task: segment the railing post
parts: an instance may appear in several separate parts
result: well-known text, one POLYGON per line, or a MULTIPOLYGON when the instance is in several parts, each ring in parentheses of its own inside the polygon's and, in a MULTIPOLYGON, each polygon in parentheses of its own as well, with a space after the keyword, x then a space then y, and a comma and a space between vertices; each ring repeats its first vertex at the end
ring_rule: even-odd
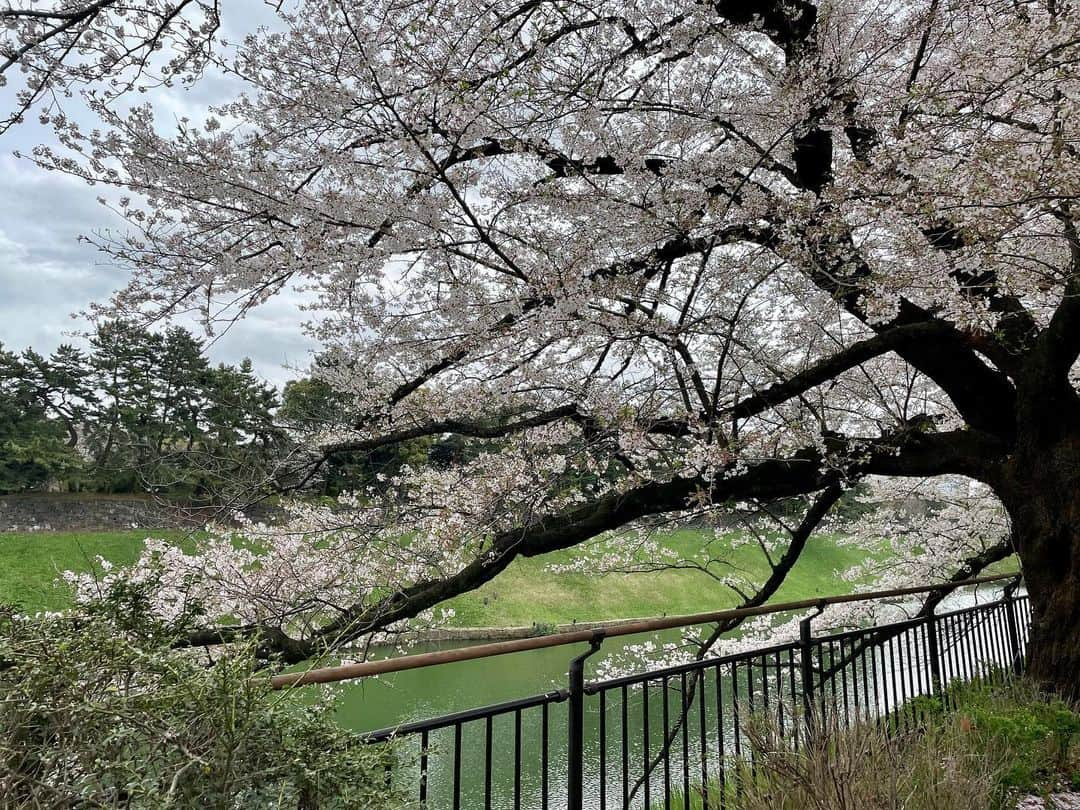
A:
POLYGON ((804 724, 808 741, 813 734, 814 694, 812 650, 812 620, 821 614, 824 609, 824 604, 818 604, 816 612, 800 620, 800 639, 799 643, 800 657, 800 665, 804 713, 804 724))
POLYGON ((931 608, 925 620, 931 679, 931 690, 934 695, 941 695, 943 686, 941 667, 941 659, 935 611, 935 606, 931 608))
POLYGON ((1019 586, 1021 579, 1019 575, 1004 588, 1003 601, 1005 605, 1007 626, 1011 656, 1011 669, 1015 675, 1021 674, 1024 662, 1021 653, 1018 625, 1014 595, 1016 590, 1019 586))
POLYGON ((598 651, 604 638, 604 629, 596 629, 590 641, 590 649, 572 660, 570 664, 568 676, 568 723, 567 806, 568 810, 583 810, 584 702, 584 664, 586 659, 598 651))

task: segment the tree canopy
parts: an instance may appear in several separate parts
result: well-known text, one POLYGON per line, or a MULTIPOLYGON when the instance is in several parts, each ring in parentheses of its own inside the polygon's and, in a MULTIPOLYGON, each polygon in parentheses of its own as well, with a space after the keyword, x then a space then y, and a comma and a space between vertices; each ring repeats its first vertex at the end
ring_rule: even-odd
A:
MULTIPOLYGON (((330 608, 296 614, 261 602, 250 623, 289 658, 395 625, 495 576, 518 556, 540 555, 648 519, 700 518, 740 502, 819 495, 823 514, 841 489, 864 477, 969 476, 993 490, 1012 520, 993 553, 1018 549, 1035 605, 1031 671, 1067 690, 1080 659, 1079 402, 1074 371, 1080 344, 1080 243, 1077 238, 1079 9, 1069 0, 782 0, 598 3, 375 0, 367 3, 301 2, 283 5, 279 23, 214 56, 247 90, 202 120, 162 125, 149 103, 125 108, 98 94, 87 97, 103 124, 90 130, 52 108, 46 111, 66 148, 38 148, 39 164, 115 188, 132 231, 98 244, 132 269, 131 281, 113 303, 125 311, 164 313, 190 306, 212 320, 224 305, 255 306, 291 283, 311 288, 323 313, 311 330, 329 349, 319 378, 357 403, 350 420, 325 431, 296 465, 300 479, 339 454, 448 434, 487 441, 482 452, 439 470, 402 468, 397 485, 405 500, 346 503, 350 517, 309 512, 297 518, 334 550, 330 608)), ((35 77, 55 61, 26 31, 16 27, 35 77)), ((311 605, 311 580, 296 592, 311 605)))

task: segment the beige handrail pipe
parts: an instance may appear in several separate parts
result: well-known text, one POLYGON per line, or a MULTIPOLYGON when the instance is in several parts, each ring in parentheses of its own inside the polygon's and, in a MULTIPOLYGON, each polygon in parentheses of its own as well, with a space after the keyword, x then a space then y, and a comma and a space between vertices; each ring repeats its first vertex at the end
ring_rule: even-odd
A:
POLYGON ((523 639, 477 645, 428 653, 279 674, 270 678, 273 689, 312 684, 335 682, 461 661, 480 659, 511 653, 587 642, 601 636, 605 638, 624 636, 740 618, 823 607, 830 605, 904 596, 1015 579, 1017 574, 981 577, 931 586, 920 586, 817 598, 746 608, 734 609, 629 622, 604 628, 565 632, 523 639))

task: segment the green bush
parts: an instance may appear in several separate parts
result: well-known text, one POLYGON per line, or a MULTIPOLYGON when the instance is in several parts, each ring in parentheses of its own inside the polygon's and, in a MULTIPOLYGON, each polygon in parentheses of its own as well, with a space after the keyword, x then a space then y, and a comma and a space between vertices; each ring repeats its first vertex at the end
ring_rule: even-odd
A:
MULTIPOLYGON (((1002 748, 1008 756, 999 778, 1001 786, 1025 792, 1036 792, 1059 785, 1080 786, 1080 711, 1059 698, 1042 693, 1030 683, 1021 680, 1007 685, 967 684, 951 690, 948 695, 950 705, 957 707, 952 712, 953 721, 968 729, 974 746, 1002 748)), ((943 706, 939 709, 945 716, 949 714, 943 706)))
POLYGON ((143 592, 116 588, 105 600, 75 615, 27 618, 0 608, 0 808, 101 807, 148 808, 288 808, 294 810, 402 807, 385 785, 384 768, 392 763, 393 751, 382 746, 368 746, 333 722, 329 700, 301 701, 294 692, 272 693, 249 647, 219 651, 212 663, 192 652, 174 650, 175 630, 149 618, 143 592))

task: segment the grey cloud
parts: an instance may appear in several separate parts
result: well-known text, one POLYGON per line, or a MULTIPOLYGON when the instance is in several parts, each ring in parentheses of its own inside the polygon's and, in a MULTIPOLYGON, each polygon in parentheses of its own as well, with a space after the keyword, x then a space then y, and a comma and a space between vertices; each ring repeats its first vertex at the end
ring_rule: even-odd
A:
MULTIPOLYGON (((124 227, 120 219, 96 202, 97 192, 74 179, 41 170, 27 161, 0 155, 0 167, 6 193, 0 197, 0 342, 11 348, 31 347, 47 353, 63 342, 83 342, 73 333, 87 329, 87 322, 71 318, 94 302, 103 302, 126 281, 126 274, 88 243, 78 241, 78 235, 124 227)), ((233 363, 250 356, 259 374, 278 385, 297 374, 291 368, 306 366, 313 345, 300 328, 307 315, 299 310, 302 297, 287 291, 246 317, 212 343, 208 354, 217 362, 233 363)), ((190 321, 186 325, 198 333, 201 329, 190 321)))
MULTIPOLYGON (((125 271, 110 264, 107 257, 77 237, 113 229, 124 231, 124 221, 97 202, 98 195, 116 196, 113 192, 85 185, 79 180, 41 170, 28 160, 13 158, 13 151, 29 154, 37 144, 56 144, 54 133, 32 114, 0 138, 0 251, 0 343, 15 348, 30 346, 47 353, 63 342, 81 342, 74 333, 88 328, 87 322, 71 318, 94 302, 105 302, 126 280, 125 271)), ((299 310, 303 297, 288 290, 249 315, 211 343, 209 353, 213 361, 234 363, 249 356, 260 374, 278 385, 296 375, 294 368, 307 366, 314 343, 303 334, 301 325, 310 315, 299 310)), ((241 87, 237 79, 213 70, 191 88, 160 88, 144 96, 132 96, 132 103, 152 102, 163 133, 182 115, 201 122, 211 105, 233 99, 241 87)), ((271 7, 256 0, 236 0, 224 6, 223 34, 234 42, 258 25, 276 26, 278 20, 271 7)), ((65 104, 67 114, 89 127, 96 124, 76 98, 65 104)), ((0 88, 0 105, 7 107, 14 103, 15 85, 0 88)), ((199 334, 200 326, 190 321, 183 324, 199 334)))

